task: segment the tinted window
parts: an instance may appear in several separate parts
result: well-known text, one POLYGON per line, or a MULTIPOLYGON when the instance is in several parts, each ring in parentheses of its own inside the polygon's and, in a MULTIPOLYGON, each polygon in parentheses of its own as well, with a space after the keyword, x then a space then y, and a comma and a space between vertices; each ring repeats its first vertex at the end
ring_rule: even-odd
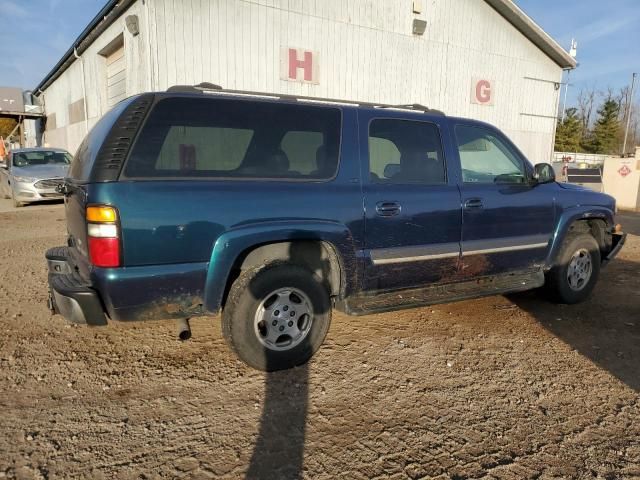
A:
POLYGON ((324 140, 322 132, 308 131, 290 131, 285 134, 281 143, 282 150, 287 156, 289 160, 291 169, 306 175, 310 174, 315 171, 319 171, 328 167, 329 171, 319 175, 324 176, 332 176, 336 165, 323 163, 323 159, 318 158, 322 155, 324 140))
POLYGON ((480 127, 459 126, 455 129, 463 176, 463 181, 469 183, 525 183, 526 178, 523 161, 507 143, 502 140, 492 131, 480 127))
POLYGON ((118 118, 135 97, 121 102, 103 116, 90 131, 78 148, 74 157, 69 171, 68 176, 79 181, 87 181, 90 177, 92 168, 99 150, 112 127, 118 118))
POLYGON ((339 109, 245 100, 176 97, 162 100, 154 107, 137 140, 125 168, 125 177, 170 177, 187 178, 210 177, 308 179, 326 179, 334 177, 338 164, 341 116, 339 109))
POLYGON ((432 123, 390 119, 376 119, 371 122, 369 132, 369 152, 370 174, 371 181, 377 183, 399 183, 442 184, 446 182, 445 164, 441 143, 437 126, 432 123))

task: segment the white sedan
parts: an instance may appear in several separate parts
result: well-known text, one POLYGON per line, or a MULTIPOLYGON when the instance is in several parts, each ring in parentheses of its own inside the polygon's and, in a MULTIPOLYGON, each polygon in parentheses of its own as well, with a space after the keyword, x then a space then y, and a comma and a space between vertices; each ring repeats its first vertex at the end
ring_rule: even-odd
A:
POLYGON ((63 183, 73 156, 61 149, 42 148, 15 149, 9 153, 6 163, 0 163, 0 194, 6 198, 12 198, 15 207, 19 207, 27 203, 62 198, 62 194, 56 188, 63 183))

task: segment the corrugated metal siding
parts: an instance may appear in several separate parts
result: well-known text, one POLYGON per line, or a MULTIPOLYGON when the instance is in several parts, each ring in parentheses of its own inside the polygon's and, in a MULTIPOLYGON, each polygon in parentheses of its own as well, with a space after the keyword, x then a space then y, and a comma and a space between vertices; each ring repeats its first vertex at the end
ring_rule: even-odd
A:
MULTIPOLYGON (((444 110, 447 114, 475 118, 492 123, 503 129, 534 162, 549 160, 551 154, 555 112, 558 96, 552 84, 561 80, 561 69, 486 3, 480 0, 425 0, 423 14, 413 15, 411 0, 152 0, 144 7, 140 1, 131 7, 140 18, 140 35, 133 37, 124 28, 123 17, 96 42, 104 46, 120 32, 124 32, 127 70, 127 93, 131 94, 150 89, 163 90, 175 84, 192 84, 207 81, 229 88, 395 103, 420 103, 444 110), (319 53, 319 84, 289 82, 280 79, 280 53, 282 47, 304 48, 319 53), (494 82, 495 103, 491 106, 472 104, 470 98, 472 78, 487 78, 494 82), (428 21, 424 36, 414 36, 411 32, 414 17, 428 21), (524 77, 546 80, 535 84, 524 77), (152 51, 145 50, 147 37, 152 51)), ((99 67, 88 67, 87 86, 100 86, 99 67)), ((102 98, 98 109, 91 97, 88 102, 90 119, 97 110, 106 108, 106 100, 102 98)), ((79 74, 73 66, 47 90, 47 95, 64 77, 79 74)), ((90 52, 86 52, 87 63, 93 62, 90 52)))
MULTIPOLYGON (((89 130, 105 112, 109 110, 107 88, 106 58, 100 53, 121 34, 124 40, 124 61, 127 70, 126 81, 126 91, 128 95, 153 89, 149 72, 149 47, 146 37, 146 21, 145 10, 142 2, 136 2, 81 55, 84 63, 88 125, 89 130), (140 34, 134 38, 126 29, 125 17, 132 14, 138 15, 140 23, 140 34)), ((56 130, 44 132, 43 141, 48 146, 64 148, 74 153, 86 134, 85 122, 70 124, 67 106, 83 98, 82 78, 80 62, 76 60, 64 73, 45 90, 43 98, 47 115, 56 114, 56 130)))

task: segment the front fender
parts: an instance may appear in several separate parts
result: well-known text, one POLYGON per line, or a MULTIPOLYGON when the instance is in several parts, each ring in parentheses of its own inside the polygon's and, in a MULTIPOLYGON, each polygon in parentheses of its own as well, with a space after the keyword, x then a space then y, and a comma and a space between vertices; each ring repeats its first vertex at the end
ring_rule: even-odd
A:
POLYGON ((217 312, 221 308, 226 286, 234 264, 241 255, 248 250, 261 245, 285 241, 300 240, 316 240, 330 243, 334 248, 338 256, 343 272, 343 280, 346 284, 347 291, 357 284, 356 251, 354 241, 349 229, 343 224, 326 221, 277 221, 239 226, 222 234, 215 242, 212 252, 206 278, 204 302, 206 310, 210 312, 217 312))
POLYGON ((576 206, 564 210, 561 214, 552 238, 552 243, 545 264, 545 270, 551 269, 555 265, 565 238, 571 226, 575 221, 596 219, 600 219, 605 221, 609 228, 614 224, 614 212, 608 208, 600 206, 576 206))

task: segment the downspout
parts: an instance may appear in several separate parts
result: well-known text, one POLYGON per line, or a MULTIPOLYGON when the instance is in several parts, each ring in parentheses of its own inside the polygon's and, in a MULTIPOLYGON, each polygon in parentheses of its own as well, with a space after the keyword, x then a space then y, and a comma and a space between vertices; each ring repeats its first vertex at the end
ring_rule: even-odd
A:
MULTIPOLYGON (((559 117, 559 112, 561 92, 562 80, 562 76, 559 82, 555 82, 554 86, 556 93, 555 106, 554 110, 556 114, 554 120, 554 124, 552 136, 551 150, 550 155, 549 163, 553 164, 555 149, 555 143, 557 131, 558 126, 560 122, 559 117)), ((566 71, 571 71, 572 69, 570 68, 566 71)), ((564 74, 565 69, 563 69, 564 74)))
POLYGON ((88 115, 86 89, 85 84, 85 80, 84 63, 82 57, 78 55, 76 47, 75 46, 73 52, 76 59, 80 60, 82 80, 83 105, 84 113, 85 135, 87 135, 89 130, 88 127, 88 115))
POLYGON ((146 32, 147 37, 148 53, 149 82, 149 91, 155 91, 157 87, 155 85, 155 76, 153 58, 151 35, 151 25, 149 19, 149 0, 143 0, 143 4, 145 12, 146 32))

